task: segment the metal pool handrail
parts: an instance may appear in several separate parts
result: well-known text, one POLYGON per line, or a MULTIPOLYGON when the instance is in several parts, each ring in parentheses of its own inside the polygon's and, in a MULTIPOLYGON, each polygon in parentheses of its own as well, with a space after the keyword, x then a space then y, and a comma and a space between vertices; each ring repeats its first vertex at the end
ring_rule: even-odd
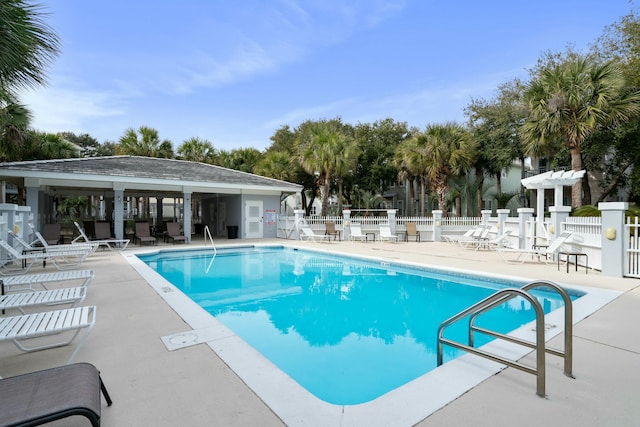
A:
POLYGON ((204 230, 204 234, 205 244, 206 242, 207 236, 212 245, 213 251, 213 255, 206 269, 205 270, 206 273, 208 273, 214 261, 217 254, 217 250, 209 229, 208 225, 205 225, 204 230))
MULTIPOLYGON (((507 288, 500 290, 486 298, 441 323, 438 329, 437 350, 437 366, 441 366, 443 361, 443 343, 459 349, 515 368, 537 376, 537 388, 536 393, 543 398, 545 395, 545 353, 544 326, 544 312, 540 304, 535 297, 525 290, 517 288, 507 288), (536 368, 531 367, 476 348, 453 341, 443 337, 445 328, 463 318, 487 307, 491 306, 496 302, 505 298, 511 298, 517 296, 521 296, 530 302, 534 309, 536 314, 536 368)), ((518 340, 513 337, 513 341, 518 340)))
MULTIPOLYGON (((536 288, 549 288, 555 291, 562 297, 564 305, 564 352, 552 348, 546 347, 546 352, 564 359, 564 374, 569 377, 573 378, 572 371, 572 326, 572 301, 567 291, 557 284, 547 280, 537 280, 523 285, 520 289, 527 291, 536 288)), ((491 336, 520 344, 531 348, 535 348, 535 344, 522 340, 514 340, 512 337, 482 328, 474 325, 476 318, 481 314, 495 307, 504 303, 513 297, 508 295, 496 301, 492 304, 481 309, 472 314, 469 319, 469 345, 474 347, 474 331, 480 332, 491 336)))

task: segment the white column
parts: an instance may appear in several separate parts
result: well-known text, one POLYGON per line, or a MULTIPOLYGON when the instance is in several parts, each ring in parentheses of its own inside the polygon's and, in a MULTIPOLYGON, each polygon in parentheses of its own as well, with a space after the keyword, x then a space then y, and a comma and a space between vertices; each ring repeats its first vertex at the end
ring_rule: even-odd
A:
POLYGON ((433 242, 437 242, 441 240, 441 228, 442 230, 441 224, 443 211, 441 210, 434 210, 432 211, 433 219, 433 242))
POLYGON ((191 201, 192 193, 185 192, 183 196, 183 230, 185 238, 187 243, 191 241, 191 232, 192 210, 192 206, 191 201))
POLYGON ((392 235, 396 235, 397 224, 396 215, 397 210, 395 209, 390 209, 392 210, 387 210, 387 214, 391 233, 392 235))
POLYGON ((628 203, 624 202, 610 202, 608 203, 599 203, 598 207, 602 214, 601 271, 603 275, 617 277, 623 277, 625 272, 625 261, 626 250, 629 246, 629 235, 624 224, 625 218, 625 212, 628 207, 628 203))
POLYGON ((343 240, 345 241, 349 241, 350 239, 350 210, 343 210, 343 240))
MULTIPOLYGON (((532 217, 534 212, 534 208, 518 208, 519 220, 519 248, 523 249, 527 248, 526 240, 527 234, 527 227, 532 217)), ((532 234, 531 239, 533 245, 535 235, 534 237, 532 234)))
POLYGON ((114 190, 114 234, 117 239, 124 239, 124 189, 120 190, 114 190))

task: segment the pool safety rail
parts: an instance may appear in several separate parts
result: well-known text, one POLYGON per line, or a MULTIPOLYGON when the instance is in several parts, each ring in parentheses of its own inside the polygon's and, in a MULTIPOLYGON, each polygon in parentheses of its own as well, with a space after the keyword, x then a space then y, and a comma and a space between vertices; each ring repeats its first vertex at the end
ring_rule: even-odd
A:
POLYGON ((571 298, 565 290, 554 282, 543 280, 527 283, 520 288, 506 288, 498 291, 441 323, 438 329, 437 356, 437 367, 443 364, 443 345, 445 344, 459 349, 523 371, 537 376, 537 386, 536 395, 545 397, 545 354, 547 353, 564 358, 564 375, 573 378, 572 373, 572 305, 571 298), (475 321, 478 316, 516 297, 521 297, 527 300, 533 306, 536 316, 536 343, 486 329, 475 325, 475 321), (528 291, 536 288, 549 288, 560 294, 564 303, 564 351, 545 347, 545 331, 544 312, 538 300, 528 291), (481 333, 534 349, 536 353, 536 364, 535 368, 474 347, 474 332, 481 333), (443 337, 446 328, 469 315, 468 338, 468 346, 443 337))
POLYGON ((208 273, 212 266, 214 261, 217 254, 217 250, 209 228, 208 225, 205 225, 203 233, 204 233, 205 244, 207 239, 211 242, 213 251, 213 255, 206 269, 205 268, 205 273, 208 273))

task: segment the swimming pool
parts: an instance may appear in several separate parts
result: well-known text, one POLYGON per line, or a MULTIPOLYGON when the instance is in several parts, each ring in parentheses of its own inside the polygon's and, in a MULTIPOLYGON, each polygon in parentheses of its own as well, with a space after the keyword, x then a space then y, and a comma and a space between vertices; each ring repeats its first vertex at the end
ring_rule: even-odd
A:
MULTIPOLYGON (((175 286, 140 260, 137 255, 159 253, 163 248, 147 247, 132 250, 122 254, 129 263, 168 306, 183 319, 187 328, 182 332, 166 331, 173 334, 160 337, 169 351, 176 351, 198 343, 207 346, 288 426, 412 426, 504 369, 504 365, 468 354, 451 361, 371 401, 356 405, 333 405, 315 397, 236 334, 188 297, 175 286)), ((354 256, 381 264, 388 263, 420 268, 426 268, 458 274, 462 276, 479 274, 491 280, 523 280, 519 277, 497 273, 505 270, 502 262, 481 265, 477 261, 460 259, 457 254, 435 252, 429 247, 430 256, 425 257, 423 253, 413 253, 410 247, 402 245, 299 245, 307 249, 311 247, 315 253, 343 254, 349 257, 354 256)), ((619 296, 622 292, 571 284, 564 287, 587 292, 573 304, 574 324, 589 316, 619 296)), ((484 345, 485 350, 516 360, 530 352, 520 346, 511 345, 498 340, 484 345)), ((563 332, 563 310, 556 310, 545 316, 545 323, 552 326, 546 332, 547 341, 563 332)), ((532 341, 536 335, 529 323, 511 334, 532 341)), ((534 377, 521 372, 524 381, 530 381, 532 399, 536 399, 534 377)), ((528 269, 518 267, 518 276, 527 275, 528 269)), ((293 242, 281 246, 279 241, 275 245, 291 248, 299 247, 293 242)), ((230 242, 226 247, 241 247, 247 244, 230 242)), ((529 271, 529 280, 540 276, 529 271)), ((189 245, 184 251, 197 249, 196 245, 189 245)), ((544 273, 548 267, 542 266, 537 271, 544 273)), ((509 387, 509 381, 501 380, 505 387, 509 387)), ((275 243, 255 245, 272 247, 275 243)), ((552 357, 547 363, 549 368, 554 361, 552 357)), ((567 279, 579 277, 567 274, 567 279)))
MULTIPOLYGON (((282 247, 252 247, 219 250, 214 260, 211 250, 159 252, 138 256, 143 261, 319 399, 334 405, 356 405, 373 400, 427 373, 436 367, 436 334, 438 325, 446 319, 503 287, 524 285, 523 280, 490 278, 466 273, 447 273, 437 269, 361 259, 282 247)), ((533 310, 529 303, 520 299, 515 299, 482 317, 482 326, 502 332, 511 331, 533 320, 533 310)), ((535 292, 547 314, 563 305, 554 292, 535 292)), ((464 341, 464 324, 459 324, 448 337, 464 341)), ((445 361, 458 357, 461 352, 445 346, 445 361)), ((582 292, 572 292, 573 299, 582 296, 582 292)), ((490 341, 485 336, 479 345, 490 341)))

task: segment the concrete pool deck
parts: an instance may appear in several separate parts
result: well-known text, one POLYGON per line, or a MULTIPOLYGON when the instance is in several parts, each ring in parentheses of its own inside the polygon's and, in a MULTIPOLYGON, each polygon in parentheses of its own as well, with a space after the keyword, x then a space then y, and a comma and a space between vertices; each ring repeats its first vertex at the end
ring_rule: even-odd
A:
MULTIPOLYGON (((538 398, 535 393, 535 377, 508 367, 416 424, 420 426, 465 425, 489 426, 512 424, 522 426, 534 425, 635 426, 640 416, 640 337, 636 329, 640 321, 640 280, 610 278, 593 271, 557 270, 556 265, 540 263, 507 264, 494 252, 470 251, 444 243, 370 243, 342 242, 320 243, 278 240, 268 241, 220 240, 217 245, 263 243, 284 244, 387 259, 529 278, 552 280, 562 284, 609 289, 623 292, 618 298, 574 326, 574 380, 562 375, 562 360, 552 356, 547 358, 547 398, 538 398)), ((160 338, 188 330, 188 326, 145 281, 123 256, 134 252, 140 247, 133 247, 122 253, 99 251, 82 266, 95 270, 96 276, 90 287, 85 304, 97 305, 97 324, 74 360, 91 362, 99 368, 114 402, 112 408, 103 404, 102 426, 166 426, 181 425, 204 426, 281 426, 283 422, 207 345, 196 345, 170 352, 160 338)), ((0 375, 5 377, 65 363, 75 346, 24 354, 7 342, 0 346, 0 375)), ((77 417, 53 425, 86 425, 86 420, 77 417)), ((306 425, 336 425, 321 419, 309 419, 306 425)), ((550 341, 555 347, 562 347, 558 337, 550 341)), ((200 243, 194 242, 188 247, 197 247, 200 243)))

